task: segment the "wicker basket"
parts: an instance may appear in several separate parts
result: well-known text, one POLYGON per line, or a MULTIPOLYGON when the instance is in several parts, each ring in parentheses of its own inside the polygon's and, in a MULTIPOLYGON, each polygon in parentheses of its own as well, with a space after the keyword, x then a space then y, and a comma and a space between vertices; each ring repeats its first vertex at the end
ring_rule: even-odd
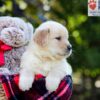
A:
POLYGON ((6 97, 3 89, 1 83, 0 85, 0 100, 6 100, 6 97))

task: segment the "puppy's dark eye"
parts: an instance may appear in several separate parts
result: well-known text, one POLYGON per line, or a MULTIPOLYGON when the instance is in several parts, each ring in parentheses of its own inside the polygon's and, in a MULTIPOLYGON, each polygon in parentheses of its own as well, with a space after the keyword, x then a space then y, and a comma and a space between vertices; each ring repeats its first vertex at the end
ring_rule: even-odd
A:
POLYGON ((55 38, 55 39, 59 40, 60 42, 61 38, 60 36, 55 38))

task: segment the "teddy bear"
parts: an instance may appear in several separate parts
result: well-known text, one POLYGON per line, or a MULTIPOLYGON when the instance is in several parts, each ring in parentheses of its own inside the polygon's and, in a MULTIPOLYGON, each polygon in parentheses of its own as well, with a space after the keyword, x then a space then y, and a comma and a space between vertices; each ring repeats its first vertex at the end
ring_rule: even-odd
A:
POLYGON ((0 18, 0 69, 5 68, 7 68, 10 72, 12 74, 18 73, 20 68, 19 69, 20 65, 20 61, 21 57, 27 46, 29 41, 31 40, 33 33, 34 28, 33 28, 32 24, 26 22, 20 18, 17 17, 3 16, 1 17, 0 18))

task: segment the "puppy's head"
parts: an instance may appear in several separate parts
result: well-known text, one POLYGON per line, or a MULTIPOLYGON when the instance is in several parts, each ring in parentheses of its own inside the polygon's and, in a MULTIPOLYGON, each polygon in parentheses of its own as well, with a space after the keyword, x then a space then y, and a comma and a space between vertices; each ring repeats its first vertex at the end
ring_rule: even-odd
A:
POLYGON ((72 49, 71 45, 68 40, 68 32, 66 28, 62 25, 56 22, 52 21, 48 21, 44 23, 39 26, 35 31, 33 38, 33 40, 40 49, 41 50, 45 51, 44 52, 44 56, 46 53, 47 58, 49 56, 51 56, 56 59, 61 59, 67 57, 69 57, 72 51, 72 49))

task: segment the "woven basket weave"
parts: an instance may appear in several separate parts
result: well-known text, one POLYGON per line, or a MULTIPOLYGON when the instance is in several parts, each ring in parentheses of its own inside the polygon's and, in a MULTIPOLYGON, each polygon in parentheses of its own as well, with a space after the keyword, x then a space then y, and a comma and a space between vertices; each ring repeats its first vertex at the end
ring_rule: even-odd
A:
POLYGON ((6 100, 6 97, 3 89, 1 83, 0 85, 0 100, 6 100))

